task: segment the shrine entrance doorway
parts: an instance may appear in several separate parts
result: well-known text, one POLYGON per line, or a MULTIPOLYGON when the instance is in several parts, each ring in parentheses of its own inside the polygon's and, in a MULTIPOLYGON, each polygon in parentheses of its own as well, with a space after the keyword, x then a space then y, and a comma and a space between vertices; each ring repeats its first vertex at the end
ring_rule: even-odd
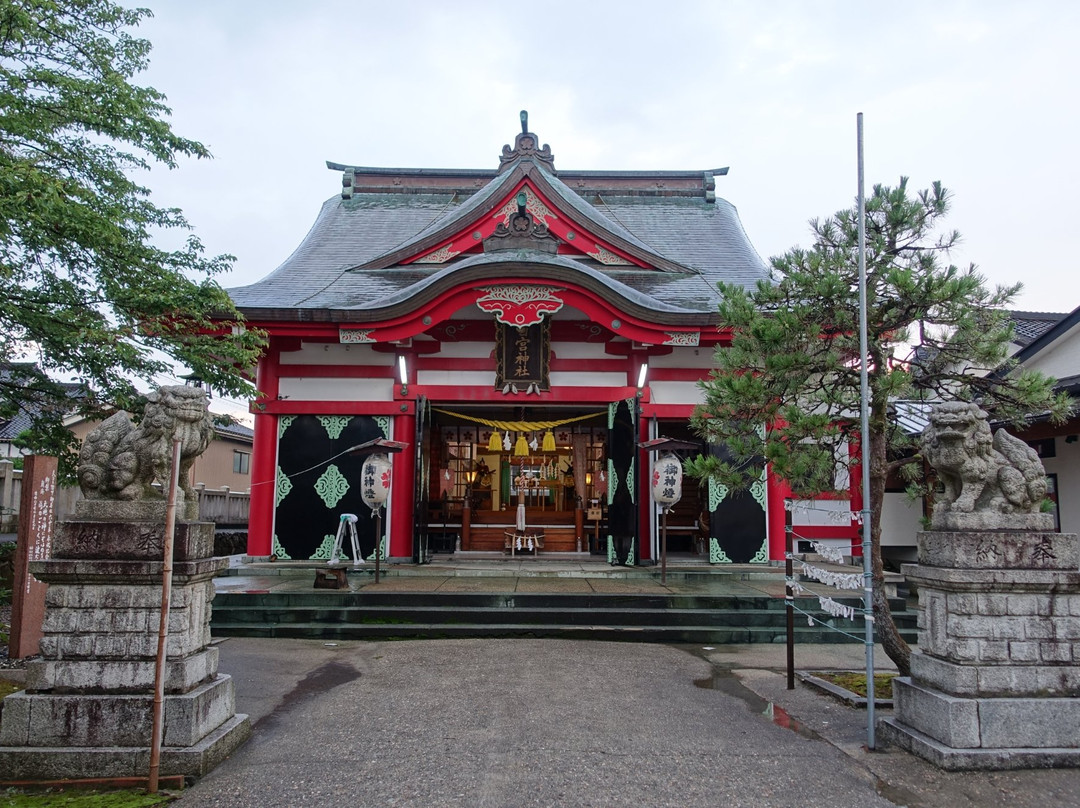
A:
POLYGON ((435 554, 452 552, 518 555, 606 553, 608 409, 563 407, 492 408, 433 404, 427 450, 430 462, 426 513, 416 513, 417 519, 427 518, 429 548, 435 554))

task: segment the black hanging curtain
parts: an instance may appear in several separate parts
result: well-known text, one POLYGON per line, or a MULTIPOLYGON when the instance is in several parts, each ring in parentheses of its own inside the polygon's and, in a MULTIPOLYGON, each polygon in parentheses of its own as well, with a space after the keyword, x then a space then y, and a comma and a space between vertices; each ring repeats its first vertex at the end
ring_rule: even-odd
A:
MULTIPOLYGON (((302 415, 283 417, 279 430, 277 500, 274 534, 274 552, 281 558, 322 560, 327 558, 339 525, 341 512, 358 515, 358 538, 363 557, 369 556, 375 549, 375 520, 371 518, 371 511, 361 498, 361 470, 365 458, 342 453, 351 447, 385 435, 374 418, 367 416, 322 416, 302 415)), ((342 546, 352 555, 347 539, 342 546)))
POLYGON ((609 494, 608 519, 609 534, 613 553, 612 563, 635 565, 637 560, 638 509, 636 505, 636 457, 637 453, 636 402, 632 399, 617 402, 611 405, 614 409, 609 430, 607 449, 609 478, 607 482, 609 494))

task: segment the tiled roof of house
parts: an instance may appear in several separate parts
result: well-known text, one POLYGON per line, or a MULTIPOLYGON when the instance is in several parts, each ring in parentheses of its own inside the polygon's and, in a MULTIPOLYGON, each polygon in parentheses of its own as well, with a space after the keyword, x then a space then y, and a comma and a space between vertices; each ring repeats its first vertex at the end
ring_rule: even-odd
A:
POLYGON ((216 433, 223 437, 232 438, 249 442, 253 441, 254 433, 253 429, 242 424, 228 424, 215 422, 214 427, 216 433))
MULTIPOLYGON (((31 428, 35 420, 48 403, 44 401, 37 401, 32 394, 18 398, 18 409, 9 418, 0 418, 0 442, 11 442, 21 434, 31 428)), ((24 379, 26 384, 30 384, 37 369, 33 363, 2 363, 0 367, 0 379, 9 383, 24 379)), ((77 383, 59 383, 59 387, 72 399, 79 397, 85 388, 77 383)))
POLYGON ((1014 329, 1015 342, 1022 346, 1026 346, 1040 337, 1068 315, 1068 313, 1058 313, 1011 311, 1010 316, 1014 329))
POLYGON ((727 170, 684 172, 555 172, 549 161, 526 153, 506 162, 499 172, 331 167, 345 169, 346 193, 326 201, 309 233, 289 258, 260 282, 228 290, 239 308, 251 319, 306 319, 310 310, 334 311, 333 320, 361 321, 385 318, 423 289, 452 281, 452 275, 499 262, 505 274, 533 272, 542 264, 563 279, 575 278, 625 304, 672 318, 688 314, 698 319, 711 317, 718 301, 716 282, 722 280, 749 288, 765 277, 768 269, 748 239, 733 205, 713 195, 713 175, 727 170), (541 185, 576 223, 656 269, 607 265, 586 256, 535 254, 530 261, 516 263, 512 254, 465 253, 443 264, 396 263, 427 249, 502 198, 515 177, 527 176, 541 185))

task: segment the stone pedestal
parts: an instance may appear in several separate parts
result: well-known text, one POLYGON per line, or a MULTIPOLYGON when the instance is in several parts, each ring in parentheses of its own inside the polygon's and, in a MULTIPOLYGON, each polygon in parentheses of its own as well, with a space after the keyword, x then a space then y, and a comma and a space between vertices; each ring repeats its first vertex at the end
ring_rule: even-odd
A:
MULTIPOLYGON (((0 733, 0 771, 6 781, 99 777, 142 777, 148 774, 152 726, 155 661, 160 621, 164 520, 111 522, 99 521, 100 502, 76 512, 78 519, 60 524, 53 545, 53 559, 33 563, 32 574, 49 584, 40 659, 27 667, 27 690, 5 698, 0 733)), ((218 650, 209 645, 213 577, 228 561, 212 558, 214 524, 182 521, 176 524, 165 682, 164 729, 160 775, 203 776, 248 737, 251 728, 246 715, 236 715, 232 679, 218 672, 218 650)))
POLYGON ((912 654, 911 677, 894 680, 895 715, 879 724, 882 738, 949 770, 1080 767, 1080 549, 1076 535, 1036 531, 930 531, 919 534, 919 564, 903 566, 906 577, 918 586, 920 603, 919 648, 912 654))

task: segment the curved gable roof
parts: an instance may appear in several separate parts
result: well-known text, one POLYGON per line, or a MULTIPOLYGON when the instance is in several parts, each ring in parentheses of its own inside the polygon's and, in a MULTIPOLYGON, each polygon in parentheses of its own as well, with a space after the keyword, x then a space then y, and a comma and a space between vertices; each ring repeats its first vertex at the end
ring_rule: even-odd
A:
POLYGON ((528 154, 505 159, 501 171, 352 168, 328 163, 345 172, 344 193, 325 202, 316 221, 300 245, 279 267, 259 282, 229 290, 234 302, 250 319, 371 321, 408 303, 409 297, 450 282, 455 272, 490 275, 501 265, 506 273, 576 279, 584 286, 662 318, 678 314, 713 317, 718 299, 717 280, 750 287, 767 276, 767 267, 750 243, 733 206, 713 194, 713 175, 727 170, 683 172, 558 172, 540 156, 528 154), (492 217, 524 183, 554 209, 561 226, 610 246, 631 260, 603 263, 587 254, 563 253, 517 260, 506 254, 464 252, 440 263, 418 261, 459 235, 473 233, 477 221, 493 228, 492 217))

